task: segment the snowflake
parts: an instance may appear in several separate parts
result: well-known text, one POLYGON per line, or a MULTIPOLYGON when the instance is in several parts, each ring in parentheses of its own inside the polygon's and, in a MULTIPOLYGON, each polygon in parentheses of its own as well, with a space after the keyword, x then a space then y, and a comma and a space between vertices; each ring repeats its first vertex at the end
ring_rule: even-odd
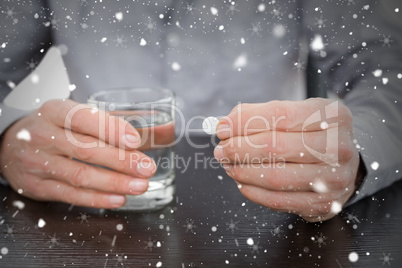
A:
POLYGON ((260 246, 257 244, 259 243, 255 244, 254 244, 249 247, 252 249, 251 255, 252 254, 258 254, 259 252, 260 246))
POLYGON ((359 219, 354 215, 350 213, 347 213, 345 217, 343 218, 346 219, 347 223, 351 223, 349 222, 356 223, 361 223, 359 219))
POLYGON ((186 10, 186 14, 190 14, 189 13, 193 15, 195 10, 195 9, 192 3, 186 3, 186 6, 183 8, 186 10))
POLYGON ((383 35, 383 39, 382 37, 381 42, 383 43, 382 45, 383 47, 387 46, 390 47, 391 45, 391 43, 395 42, 391 39, 391 35, 383 35))
POLYGON ((326 243, 327 237, 325 236, 321 233, 318 235, 316 235, 310 239, 314 240, 312 241, 315 243, 321 248, 321 246, 326 245, 326 243))
POLYGON ((12 226, 7 225, 7 228, 4 229, 4 234, 5 232, 4 238, 8 237, 9 236, 13 238, 14 236, 15 231, 14 229, 14 225, 12 226))
POLYGON ((113 40, 116 44, 116 47, 126 47, 125 44, 127 41, 127 39, 122 35, 117 35, 115 39, 113 40))
POLYGON ((88 219, 92 217, 91 216, 86 214, 87 213, 80 213, 80 216, 76 218, 81 220, 81 224, 85 222, 88 223, 88 219))
POLYGON ((35 69, 39 62, 35 61, 32 57, 30 61, 26 61, 27 66, 26 69, 27 70, 31 70, 31 71, 35 69))
POLYGON ((53 30, 54 28, 55 30, 59 29, 60 24, 59 26, 60 19, 57 19, 54 15, 53 18, 50 20, 50 24, 53 30))
POLYGON ((46 244, 49 244, 49 248, 52 248, 58 245, 59 245, 59 239, 61 238, 57 237, 56 238, 56 234, 53 234, 53 236, 49 236, 51 235, 47 236, 49 237, 49 241, 46 242, 46 244))
POLYGON ((278 236, 279 238, 284 231, 280 229, 280 227, 279 226, 275 226, 273 223, 272 226, 273 227, 270 231, 273 236, 278 236))
POLYGON ((239 222, 240 221, 235 222, 231 219, 229 223, 226 223, 227 227, 228 226, 227 230, 231 230, 232 233, 237 229, 239 228, 236 226, 239 222))
POLYGON ((86 0, 80 0, 81 7, 82 6, 87 6, 88 5, 88 1, 86 0))
POLYGON ((194 229, 198 227, 195 225, 194 224, 194 220, 190 219, 187 219, 186 222, 186 224, 182 226, 186 228, 186 234, 189 230, 190 232, 195 234, 195 233, 194 229))
POLYGON ((148 33, 153 33, 151 32, 157 29, 156 26, 156 22, 153 22, 151 18, 149 16, 148 18, 148 22, 146 23, 142 23, 145 24, 147 32, 148 31, 150 32, 148 33))
POLYGON ((388 264, 390 266, 391 264, 390 263, 393 259, 394 258, 390 257, 391 253, 385 254, 387 253, 383 253, 383 257, 379 257, 381 258, 379 259, 383 261, 382 265, 388 264))
POLYGON ((281 7, 276 8, 275 6, 272 11, 270 13, 275 17, 280 18, 282 14, 281 9, 281 7))
POLYGON ((148 241, 144 241, 145 244, 146 242, 146 246, 143 248, 148 249, 149 249, 150 253, 153 249, 153 247, 154 249, 157 241, 155 240, 153 240, 149 237, 148 241))
POLYGON ((314 25, 315 25, 319 28, 321 29, 322 28, 326 27, 325 22, 326 24, 327 19, 323 19, 323 17, 321 14, 319 18, 316 17, 315 20, 314 25))
POLYGON ((261 36, 260 32, 262 31, 262 26, 261 28, 260 22, 255 23, 257 24, 252 24, 252 27, 248 29, 248 30, 252 32, 252 36, 253 35, 261 36))
POLYGON ((11 19, 13 21, 13 25, 14 24, 18 23, 18 19, 14 17, 16 16, 15 15, 19 14, 18 13, 14 11, 14 7, 11 8, 7 7, 5 12, 4 10, 2 13, 5 13, 7 19, 11 19))
POLYGON ((127 256, 123 253, 121 254, 116 254, 115 256, 116 260, 116 264, 114 265, 118 266, 121 265, 119 266, 124 266, 124 261, 127 260, 127 256))
POLYGON ((234 15, 234 13, 239 12, 239 9, 237 8, 238 6, 238 4, 233 1, 231 2, 230 2, 226 5, 228 5, 228 10, 225 12, 228 14, 234 15))

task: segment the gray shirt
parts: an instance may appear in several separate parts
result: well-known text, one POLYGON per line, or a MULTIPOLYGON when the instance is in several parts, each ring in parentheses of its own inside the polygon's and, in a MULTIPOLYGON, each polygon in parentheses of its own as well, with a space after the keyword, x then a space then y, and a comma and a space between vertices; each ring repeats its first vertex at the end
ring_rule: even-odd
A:
MULTIPOLYGON (((354 135, 368 173, 357 200, 391 184, 401 177, 399 171, 402 167, 401 149, 402 123, 402 25, 400 1, 349 0, 345 1, 252 1, 220 1, 212 0, 194 1, 165 0, 155 1, 132 1, 86 0, 50 1, 2 1, 0 18, 0 87, 2 99, 10 90, 10 84, 17 83, 35 67, 49 46, 58 46, 62 52, 71 83, 76 86, 71 98, 84 103, 91 93, 110 88, 132 86, 151 86, 171 88, 176 93, 179 105, 188 122, 196 116, 225 115, 239 102, 264 102, 272 100, 299 100, 311 96, 326 96, 327 90, 342 99, 354 114, 354 135)), ((22 115, 3 106, 1 117, 3 128, 22 115)), ((188 128, 199 129, 202 122, 194 120, 188 128)))

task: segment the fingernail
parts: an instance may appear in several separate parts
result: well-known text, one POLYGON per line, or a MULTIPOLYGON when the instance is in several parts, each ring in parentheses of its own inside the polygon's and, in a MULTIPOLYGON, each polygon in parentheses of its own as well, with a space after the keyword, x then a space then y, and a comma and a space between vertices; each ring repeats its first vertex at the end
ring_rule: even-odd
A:
POLYGON ((116 205, 120 206, 124 204, 125 202, 125 197, 120 195, 111 195, 109 198, 110 203, 116 205))
POLYGON ((138 136, 130 134, 125 134, 123 137, 123 141, 126 147, 134 148, 138 147, 141 139, 138 136))
POLYGON ((138 193, 142 193, 146 191, 148 187, 148 180, 144 179, 134 179, 130 181, 129 185, 130 193, 134 193, 132 194, 138 193))
POLYGON ((214 156, 218 161, 222 160, 224 156, 223 153, 223 147, 220 145, 219 145, 215 147, 214 152, 214 156))
POLYGON ((231 130, 229 124, 225 123, 219 123, 217 128, 216 130, 216 134, 218 138, 222 140, 222 139, 226 139, 230 137, 230 132, 231 130))
POLYGON ((153 160, 149 161, 149 160, 142 159, 137 165, 137 172, 141 175, 148 178, 153 176, 155 171, 156 171, 156 166, 153 160))

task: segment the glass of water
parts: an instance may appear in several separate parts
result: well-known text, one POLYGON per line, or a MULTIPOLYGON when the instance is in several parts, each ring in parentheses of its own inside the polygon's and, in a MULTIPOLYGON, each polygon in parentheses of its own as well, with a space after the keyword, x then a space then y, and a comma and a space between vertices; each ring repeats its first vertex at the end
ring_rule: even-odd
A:
MULTIPOLYGON (((149 181, 149 187, 146 193, 139 195, 128 195, 126 205, 118 209, 135 211, 154 210, 162 208, 172 201, 175 193, 175 183, 174 156, 175 128, 174 113, 175 97, 173 92, 169 89, 147 88, 119 88, 97 92, 90 96, 88 100, 89 104, 106 111, 113 116, 118 116, 123 118, 135 127, 141 136, 141 145, 139 149, 154 160, 157 166, 156 174, 149 181)), ((135 151, 130 157, 130 161, 136 160, 135 151)))

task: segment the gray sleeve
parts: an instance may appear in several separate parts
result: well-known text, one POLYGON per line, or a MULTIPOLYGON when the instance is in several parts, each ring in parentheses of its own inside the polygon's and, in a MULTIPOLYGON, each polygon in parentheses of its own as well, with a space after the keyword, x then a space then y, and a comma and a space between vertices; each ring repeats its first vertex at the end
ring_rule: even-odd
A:
POLYGON ((356 145, 360 150, 360 154, 367 170, 367 174, 357 194, 350 203, 356 202, 362 198, 390 185, 402 177, 402 37, 402 12, 399 0, 377 1, 366 0, 362 1, 305 1, 302 11, 303 17, 303 26, 310 45, 309 65, 313 66, 319 81, 319 86, 331 90, 336 93, 351 110, 354 118, 353 126, 356 145))
POLYGON ((12 1, 2 4, 0 15, 0 103, 4 99, 16 84, 17 84, 33 70, 43 57, 46 51, 51 45, 51 28, 49 12, 45 1, 32 1, 25 0, 21 1, 12 1))
MULTIPOLYGON (((33 70, 43 57, 47 48, 51 46, 51 28, 49 12, 46 2, 41 0, 35 1, 24 0, 20 1, 11 1, 2 3, 0 15, 0 134, 2 134, 10 125, 23 116, 27 115, 28 111, 25 111, 10 107, 2 103, 5 97, 9 94, 13 87, 17 84, 33 70)), ((7 184, 7 182, 0 176, 0 184, 7 184)))
POLYGON ((30 112, 26 111, 15 108, 2 103, 0 103, 0 135, 12 124, 19 119, 25 116, 30 112))
MULTIPOLYGON (((27 115, 28 111, 25 111, 11 107, 8 106, 2 103, 0 103, 0 141, 1 143, 2 139, 1 137, 3 132, 12 124, 20 118, 26 115, 27 115)), ((8 183, 1 173, 0 174, 0 185, 8 185, 8 183)))

